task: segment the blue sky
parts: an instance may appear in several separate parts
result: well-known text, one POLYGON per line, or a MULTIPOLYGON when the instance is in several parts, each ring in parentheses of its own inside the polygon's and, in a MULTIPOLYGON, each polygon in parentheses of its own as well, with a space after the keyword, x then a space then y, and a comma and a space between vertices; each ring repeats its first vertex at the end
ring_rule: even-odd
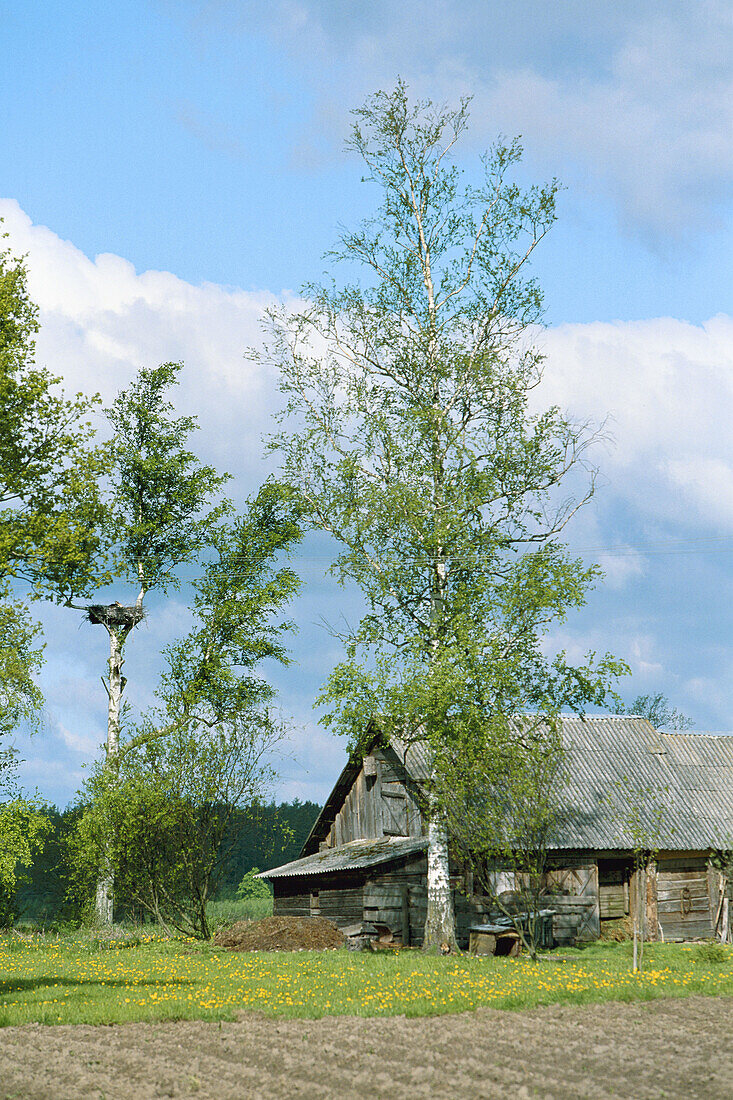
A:
MULTIPOLYGON (((0 210, 15 248, 28 253, 32 291, 42 311, 39 357, 73 389, 100 390, 107 399, 142 365, 181 357, 187 364, 179 405, 199 415, 201 452, 234 474, 240 500, 265 474, 259 441, 278 402, 275 378, 245 360, 244 349, 258 342, 261 308, 321 274, 340 224, 355 225, 377 198, 343 148, 351 108, 401 74, 416 94, 453 102, 462 94, 473 95, 471 131, 458 156, 470 176, 480 152, 500 133, 524 137, 524 180, 562 179, 560 221, 538 255, 535 270, 545 290, 548 328, 540 340, 548 356, 545 395, 582 416, 609 417, 614 444, 598 454, 605 484, 572 533, 573 545, 602 561, 608 576, 583 613, 557 629, 552 640, 579 654, 590 647, 626 656, 635 672, 625 694, 662 690, 703 729, 733 729, 730 640, 733 467, 729 427, 733 410, 732 230, 733 130, 733 14, 727 2, 492 0, 269 0, 152 0, 119 4, 0 1, 0 93, 4 107, 0 163, 0 210)), ((102 640, 64 611, 44 607, 46 729, 31 740, 20 738, 27 783, 61 805, 71 798, 103 735, 102 640)), ((307 584, 297 608, 296 668, 275 672, 284 711, 297 721, 279 793, 323 799, 340 765, 344 748, 318 728, 311 704, 338 651, 319 623, 356 605, 323 577, 327 548, 314 541, 299 560, 307 584)), ((153 690, 157 650, 185 624, 184 599, 155 609, 145 632, 131 642, 127 668, 131 701, 144 706, 153 690)))

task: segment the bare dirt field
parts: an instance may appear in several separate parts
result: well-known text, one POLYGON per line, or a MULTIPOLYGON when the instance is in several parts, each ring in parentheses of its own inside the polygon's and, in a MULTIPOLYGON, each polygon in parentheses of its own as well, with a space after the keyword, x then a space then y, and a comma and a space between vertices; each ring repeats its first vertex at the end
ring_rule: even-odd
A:
POLYGON ((518 1013, 484 1009, 466 1014, 421 1019, 332 1017, 309 1021, 281 1021, 250 1014, 233 1023, 188 1022, 101 1027, 32 1025, 0 1030, 0 1100, 145 1100, 158 1097, 235 1098, 327 1097, 521 1098, 727 1098, 733 1095, 733 998, 694 997, 635 1005, 557 1006, 518 1013))

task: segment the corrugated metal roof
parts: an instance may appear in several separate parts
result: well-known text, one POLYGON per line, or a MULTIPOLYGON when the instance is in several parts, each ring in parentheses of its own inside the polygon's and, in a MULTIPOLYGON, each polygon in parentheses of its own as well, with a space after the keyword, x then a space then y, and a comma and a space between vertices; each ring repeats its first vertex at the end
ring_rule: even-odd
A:
MULTIPOLYGON (((658 836, 657 846, 667 850, 704 850, 710 848, 733 848, 733 736, 690 733, 660 733, 644 718, 629 716, 562 716, 563 739, 566 750, 566 783, 562 798, 563 820, 554 844, 556 848, 631 849, 634 839, 624 823, 631 791, 650 789, 641 817, 658 836)), ((348 761, 303 849, 315 847, 326 834, 360 768, 359 758, 348 761)), ((418 784, 429 776, 429 751, 425 743, 415 742, 408 745, 393 737, 391 747, 418 784)), ((356 843, 382 844, 382 840, 356 843)), ((314 853, 309 858, 318 858, 324 853, 314 853)))
POLYGON ((684 850, 733 847, 733 736, 685 733, 659 733, 646 719, 626 716, 589 717, 563 716, 562 727, 567 756, 567 780, 563 799, 564 819, 555 845, 561 848, 629 849, 634 841, 625 819, 635 791, 648 789, 651 793, 640 801, 641 817, 651 832, 658 831, 658 848, 684 850))
POLYGON ((288 876, 308 876, 319 875, 337 871, 364 869, 418 852, 426 847, 428 839, 424 837, 412 838, 390 837, 372 839, 359 839, 334 848, 326 849, 265 872, 261 872, 257 877, 270 879, 288 876))
MULTIPOLYGON (((623 822, 636 791, 647 791, 639 808, 641 820, 663 849, 733 848, 733 736, 690 733, 661 733, 646 719, 634 716, 590 716, 564 715, 561 719, 566 756, 566 782, 562 798, 563 820, 554 844, 560 848, 627 849, 633 846, 633 836, 623 822)), ((429 754, 426 745, 414 742, 407 748, 393 738, 392 745, 417 780, 429 775, 429 754)))

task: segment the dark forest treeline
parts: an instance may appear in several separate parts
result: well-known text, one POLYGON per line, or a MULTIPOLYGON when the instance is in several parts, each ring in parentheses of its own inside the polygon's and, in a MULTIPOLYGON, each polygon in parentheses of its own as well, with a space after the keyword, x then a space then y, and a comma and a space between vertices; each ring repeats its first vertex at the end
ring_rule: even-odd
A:
MULTIPOLYGON (((217 897, 232 899, 244 875, 254 867, 262 870, 297 858, 304 842, 321 808, 313 802, 295 799, 292 803, 269 804, 258 807, 255 813, 248 809, 236 810, 228 834, 221 847, 223 862, 217 897)), ((30 919, 50 922, 76 917, 79 899, 68 900, 69 873, 66 840, 83 810, 75 806, 62 812, 52 807, 46 811, 52 827, 43 852, 28 873, 28 881, 20 887, 14 900, 16 919, 30 919)))

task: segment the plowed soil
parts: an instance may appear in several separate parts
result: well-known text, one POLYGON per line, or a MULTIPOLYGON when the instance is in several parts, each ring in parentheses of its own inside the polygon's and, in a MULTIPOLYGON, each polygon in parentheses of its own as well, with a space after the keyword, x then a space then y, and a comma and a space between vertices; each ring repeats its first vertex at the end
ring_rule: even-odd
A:
POLYGON ((266 951, 325 950, 343 947, 346 941, 344 936, 332 922, 323 917, 291 917, 272 916, 253 922, 238 922, 219 932, 213 939, 214 944, 234 951, 266 951))
POLYGON ((332 1017, 309 1021, 279 1021, 249 1014, 234 1023, 185 1022, 104 1027, 31 1025, 0 1030, 0 1100, 152 1100, 159 1097, 195 1097, 204 1100, 278 1100, 292 1097, 339 1098, 495 1098, 503 1100, 601 1098, 729 1100, 733 1093, 733 998, 690 998, 631 1005, 613 1004, 585 1007, 556 1006, 519 1013, 483 1009, 473 1013, 424 1019, 332 1017))

